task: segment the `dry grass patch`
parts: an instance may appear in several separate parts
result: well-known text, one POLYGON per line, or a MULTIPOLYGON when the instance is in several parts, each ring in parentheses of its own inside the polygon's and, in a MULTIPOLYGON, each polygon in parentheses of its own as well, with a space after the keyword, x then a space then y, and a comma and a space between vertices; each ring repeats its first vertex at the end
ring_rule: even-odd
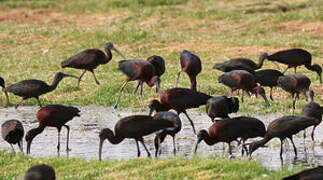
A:
POLYGON ((287 30, 289 33, 294 34, 302 34, 306 33, 310 34, 317 35, 321 36, 323 31, 323 22, 319 21, 315 22, 294 21, 290 21, 288 22, 284 22, 279 24, 278 27, 287 30))

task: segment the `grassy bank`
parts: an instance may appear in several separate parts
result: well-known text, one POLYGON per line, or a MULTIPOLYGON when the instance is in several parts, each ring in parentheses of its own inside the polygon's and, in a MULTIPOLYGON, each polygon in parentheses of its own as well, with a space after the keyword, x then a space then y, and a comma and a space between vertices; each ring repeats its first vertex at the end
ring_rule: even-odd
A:
MULTIPOLYGON (((19 1, 5 0, 0 2, 0 75, 6 80, 8 85, 26 79, 33 78, 51 82, 55 72, 62 71, 80 76, 81 71, 72 69, 61 69, 60 62, 74 54, 88 48, 101 48, 106 41, 111 41, 129 59, 137 58, 144 59, 154 54, 162 56, 166 61, 167 71, 163 76, 161 85, 163 90, 174 87, 176 74, 179 69, 179 53, 184 49, 190 50, 200 56, 203 64, 203 71, 198 77, 198 90, 213 95, 224 95, 228 93, 228 88, 218 83, 217 78, 223 73, 211 69, 214 64, 235 57, 247 57, 256 61, 261 52, 273 53, 278 50, 294 47, 304 47, 312 53, 314 62, 322 65, 323 53, 323 22, 323 2, 314 0, 280 1, 263 0, 227 1, 223 0, 217 1, 210 0, 200 1, 174 0, 176 1, 162 0, 153 1, 145 0, 83 0, 65 1, 61 0, 53 1, 48 0, 40 1, 19 1)), ((77 83, 75 79, 65 79, 55 91, 40 98, 44 104, 55 103, 86 105, 91 104, 109 106, 113 105, 116 99, 119 88, 125 78, 117 69, 117 62, 122 59, 116 54, 109 64, 97 68, 96 72, 101 85, 96 85, 91 74, 87 73, 84 78, 80 88, 76 88, 77 83)), ((292 103, 289 95, 281 91, 275 90, 274 97, 277 101, 272 103, 271 108, 264 108, 263 99, 247 98, 247 105, 242 111, 259 113, 278 112, 289 113, 292 103)), ((135 83, 130 83, 125 89, 120 102, 120 107, 140 107, 139 97, 132 94, 135 83)), ((312 88, 316 93, 316 100, 323 103, 323 91, 315 73, 309 71, 302 67, 297 71, 310 77, 312 81, 312 88)), ((146 104, 158 95, 153 90, 145 86, 144 97, 146 104)), ((181 75, 180 86, 189 87, 189 78, 185 75, 181 75)), ((27 100, 23 105, 37 105, 37 100, 27 100)), ((297 105, 297 113, 306 102, 303 98, 297 105)), ((17 103, 20 99, 10 94, 11 103, 17 103)), ((264 62, 264 68, 275 68, 271 62, 264 62)), ((0 105, 5 103, 4 95, 0 94, 0 105)), ((281 65, 282 70, 287 66, 281 65)))
POLYGON ((31 158, 20 153, 16 154, 4 151, 0 151, 0 179, 4 179, 8 180, 17 177, 22 177, 27 169, 34 165, 44 163, 50 165, 55 169, 57 177, 62 180, 77 179, 161 179, 223 179, 238 180, 246 179, 250 180, 281 179, 281 178, 294 173, 300 171, 301 167, 297 167, 292 171, 288 171, 285 169, 281 171, 270 171, 261 166, 258 162, 243 160, 215 159, 209 159, 197 157, 187 160, 180 158, 175 158, 164 160, 158 160, 146 158, 135 158, 131 160, 112 161, 106 160, 102 162, 95 160, 87 161, 83 159, 69 158, 31 158))

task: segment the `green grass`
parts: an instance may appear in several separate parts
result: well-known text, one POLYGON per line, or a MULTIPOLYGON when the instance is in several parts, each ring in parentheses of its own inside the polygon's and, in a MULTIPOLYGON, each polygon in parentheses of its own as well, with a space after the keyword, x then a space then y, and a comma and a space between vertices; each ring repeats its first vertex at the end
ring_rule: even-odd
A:
POLYGON ((284 169, 281 171, 272 171, 268 170, 255 161, 222 159, 209 159, 196 156, 190 159, 177 158, 173 158, 165 160, 160 160, 145 158, 137 158, 130 160, 111 161, 107 160, 100 162, 96 160, 87 161, 83 159, 73 158, 32 158, 20 153, 15 154, 4 151, 0 151, 0 179, 13 179, 17 177, 23 177, 24 174, 31 166, 39 164, 47 164, 51 166, 55 169, 57 178, 62 180, 75 179, 156 179, 160 180, 165 179, 212 179, 235 180, 247 179, 250 180, 280 179, 284 177, 300 171, 304 167, 298 166, 291 171, 284 169))
MULTIPOLYGON (((190 50, 200 56, 202 61, 203 71, 198 77, 198 90, 211 95, 224 95, 228 94, 228 88, 218 83, 217 79, 222 73, 212 69, 213 64, 235 57, 247 57, 256 61, 261 52, 273 53, 279 50, 294 47, 300 47, 305 48, 313 54, 313 62, 322 65, 323 53, 323 22, 323 5, 322 1, 310 0, 285 1, 257 0, 235 1, 215 1, 159 0, 155 1, 145 0, 77 0, 66 2, 62 0, 26 1, 5 0, 0 2, 0 74, 6 81, 7 85, 26 79, 33 78, 51 82, 55 72, 61 71, 77 75, 81 74, 81 70, 69 69, 61 69, 60 62, 76 53, 88 48, 101 48, 106 41, 110 41, 129 59, 145 59, 153 54, 162 56, 166 61, 167 71, 162 77, 162 82, 161 86, 163 90, 174 87, 176 75, 179 69, 179 53, 184 49, 190 50)), ((98 67, 95 71, 102 85, 96 85, 90 72, 85 75, 80 88, 76 88, 77 83, 75 79, 65 79, 55 91, 40 97, 44 104, 53 103, 84 105, 91 104, 109 106, 114 104, 120 86, 126 77, 117 70, 117 62, 122 59, 115 53, 112 61, 106 65, 98 67)), ((262 99, 246 98, 246 107, 241 110, 245 112, 268 113, 290 113, 291 101, 289 94, 275 89, 274 96, 279 102, 273 102, 270 108, 265 107, 262 99)), ((122 95, 119 107, 140 107, 139 96, 131 94, 135 83, 128 83, 122 95)), ((309 71, 302 67, 297 71, 310 77, 316 95, 316 99, 319 103, 323 103, 323 91, 315 73, 309 71)), ((154 90, 145 86, 144 97, 146 105, 150 100, 158 97, 154 90)), ((189 78, 183 73, 180 80, 180 87, 190 87, 189 78)), ((297 114, 306 101, 301 99, 297 104, 297 114)), ((37 100, 27 100, 23 105, 37 105, 37 100)), ((11 103, 17 103, 20 99, 14 95, 10 95, 11 103)), ((272 63, 265 61, 264 68, 276 68, 272 63)), ((5 103, 4 95, 0 95, 0 105, 5 103)), ((281 65, 282 70, 286 67, 281 65)))

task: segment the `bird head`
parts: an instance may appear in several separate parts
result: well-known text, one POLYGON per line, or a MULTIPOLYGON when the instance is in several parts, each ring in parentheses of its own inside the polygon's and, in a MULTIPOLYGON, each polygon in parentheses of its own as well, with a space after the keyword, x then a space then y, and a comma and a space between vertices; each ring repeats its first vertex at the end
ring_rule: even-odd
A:
POLYGON ((56 73, 54 78, 56 81, 60 81, 65 77, 72 77, 78 79, 80 78, 78 77, 73 75, 67 74, 61 72, 57 72, 59 73, 56 73))
POLYGON ((266 94, 264 88, 260 86, 257 86, 252 90, 255 95, 256 93, 256 97, 259 93, 260 97, 261 95, 265 101, 266 105, 269 106, 270 106, 269 102, 266 96, 266 94))
POLYGON ((254 151, 258 149, 258 148, 262 146, 263 145, 259 142, 261 141, 256 141, 249 144, 249 155, 251 156, 254 151))
POLYGON ((317 73, 320 79, 320 83, 322 84, 322 69, 320 65, 317 64, 313 64, 315 65, 312 65, 312 69, 317 73))
POLYGON ((4 90, 5 86, 5 82, 3 78, 1 76, 0 79, 0 85, 4 90))
POLYGON ((114 136, 113 132, 108 128, 104 128, 106 129, 102 129, 99 134, 100 143, 99 144, 99 159, 101 162, 101 158, 103 143, 105 139, 108 139, 110 141, 112 139, 112 142, 110 143, 114 143, 113 140, 113 138, 110 137, 114 137, 114 136))
POLYGON ((309 101, 312 102, 314 99, 314 92, 315 91, 309 90, 307 91, 306 92, 306 96, 307 96, 309 101))
POLYGON ((323 107, 322 107, 317 103, 313 101, 314 102, 311 102, 307 104, 303 107, 301 115, 304 117, 309 117, 318 118, 316 119, 322 120, 323 108, 323 107))
POLYGON ((196 142, 194 153, 196 153, 198 146, 199 143, 203 140, 204 140, 205 137, 209 135, 208 134, 206 130, 204 129, 202 130, 200 130, 197 135, 197 144, 196 142))
POLYGON ((113 50, 117 53, 124 59, 126 59, 124 55, 118 50, 114 47, 113 43, 109 42, 106 42, 104 45, 104 50, 107 52, 111 50, 113 50))
POLYGON ((165 69, 165 60, 160 56, 153 55, 153 56, 148 57, 147 60, 148 61, 155 67, 156 75, 160 77, 163 73, 164 75, 165 69))
POLYGON ((148 106, 150 110, 149 115, 150 117, 152 114, 155 110, 158 111, 160 104, 161 103, 157 100, 155 99, 151 101, 150 102, 148 106))
POLYGON ((27 132, 25 136, 25 140, 27 143, 27 154, 31 153, 30 152, 30 150, 31 144, 34 138, 38 133, 37 133, 36 129, 31 129, 31 130, 27 132))

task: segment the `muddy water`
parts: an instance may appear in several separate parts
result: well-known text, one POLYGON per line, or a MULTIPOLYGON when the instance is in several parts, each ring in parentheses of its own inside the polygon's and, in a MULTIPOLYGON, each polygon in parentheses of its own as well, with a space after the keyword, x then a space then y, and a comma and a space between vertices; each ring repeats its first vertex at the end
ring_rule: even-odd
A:
MULTIPOLYGON (((113 129, 116 121, 122 117, 135 114, 148 114, 147 111, 136 111, 128 109, 114 111, 111 107, 88 106, 86 107, 79 107, 81 111, 81 117, 77 117, 68 123, 71 129, 70 134, 70 146, 71 150, 68 155, 65 150, 66 144, 66 130, 64 127, 61 132, 61 151, 60 156, 79 157, 89 159, 98 159, 98 147, 99 141, 98 134, 101 128, 109 127, 113 129)), ((302 132, 295 136, 294 140, 298 149, 298 158, 294 161, 294 155, 291 143, 285 143, 284 148, 284 166, 291 167, 295 164, 299 163, 310 164, 319 164, 323 165, 323 146, 319 144, 323 141, 323 128, 321 124, 317 129, 315 135, 316 141, 313 146, 309 136, 312 129, 307 130, 308 136, 304 145, 303 136, 302 132)), ((36 137, 33 141, 31 148, 31 156, 36 157, 57 156, 57 132, 56 128, 48 127, 45 131, 36 137)), ((26 131, 39 126, 35 117, 38 107, 21 107, 17 110, 10 108, 0 108, 0 122, 10 119, 17 119, 22 121, 26 131)), ((136 158, 137 153, 135 141, 131 139, 126 139, 118 145, 112 145, 106 140, 103 147, 103 158, 116 159, 127 159, 136 158)), ((266 148, 261 148, 254 152, 253 159, 260 160, 262 164, 270 169, 280 169, 282 165, 279 155, 280 147, 280 141, 277 139, 272 139, 266 148)), ((176 137, 176 144, 179 155, 187 158, 191 157, 194 147, 196 141, 196 137, 193 133, 192 129, 186 117, 182 113, 181 117, 183 124, 183 128, 176 137)), ((219 143, 214 146, 208 146, 203 142, 199 144, 198 152, 200 155, 212 158, 215 157, 221 157, 228 158, 227 152, 228 148, 225 144, 219 143)), ((209 117, 203 112, 189 111, 188 113, 193 120, 197 130, 208 128, 211 124, 209 117)), ((171 137, 167 137, 161 147, 161 158, 172 157, 173 146, 171 137)), ((255 115, 253 116, 260 119, 267 125, 273 120, 282 115, 255 115)), ((153 156, 154 150, 153 139, 155 135, 145 136, 145 142, 153 156)), ((241 158, 241 147, 237 147, 233 142, 233 152, 235 158, 241 158)), ((10 149, 10 145, 0 139, 0 149, 10 149)), ((142 157, 146 157, 147 155, 143 147, 140 145, 142 157)), ((24 141, 24 151, 27 144, 24 141)), ((231 116, 237 116, 240 114, 235 114, 231 116)))

